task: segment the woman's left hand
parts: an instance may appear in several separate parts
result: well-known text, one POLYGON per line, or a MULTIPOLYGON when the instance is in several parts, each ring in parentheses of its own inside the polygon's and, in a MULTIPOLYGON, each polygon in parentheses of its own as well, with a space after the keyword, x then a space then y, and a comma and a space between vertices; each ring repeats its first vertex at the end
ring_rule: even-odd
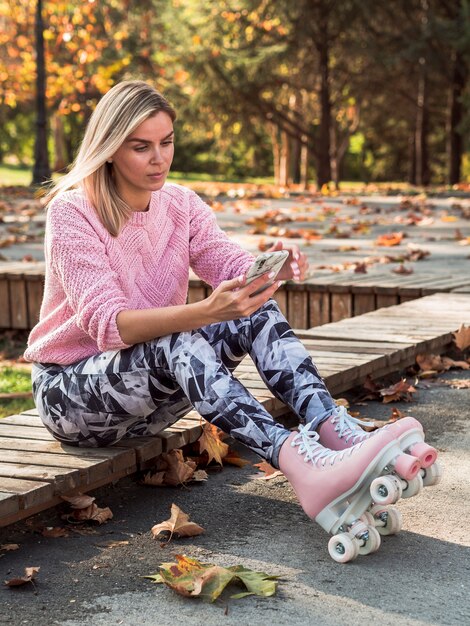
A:
POLYGON ((272 247, 267 250, 267 252, 286 250, 289 252, 289 257, 287 258, 276 279, 279 280, 291 280, 300 281, 305 279, 306 277, 309 266, 308 260, 305 254, 300 251, 299 247, 295 245, 291 246, 284 246, 283 242, 279 240, 272 247))

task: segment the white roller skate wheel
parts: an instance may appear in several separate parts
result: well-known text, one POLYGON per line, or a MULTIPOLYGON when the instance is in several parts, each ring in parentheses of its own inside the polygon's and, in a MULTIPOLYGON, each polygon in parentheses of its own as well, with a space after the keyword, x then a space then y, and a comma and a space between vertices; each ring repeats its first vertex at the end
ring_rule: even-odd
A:
POLYGON ((402 516, 400 511, 395 507, 390 506, 386 507, 380 505, 376 505, 371 508, 371 512, 374 516, 376 520, 376 528, 380 535, 385 536, 396 534, 402 529, 402 516))
POLYGON ((370 511, 366 511, 362 514, 360 518, 366 525, 371 526, 375 526, 376 521, 374 517, 370 511))
POLYGON ((328 545, 328 550, 332 559, 339 563, 345 563, 354 560, 359 555, 359 547, 356 538, 349 533, 340 533, 330 538, 328 545))
POLYGON ((437 484, 441 481, 442 473, 442 467, 437 461, 427 468, 422 470, 423 474, 422 480, 425 487, 429 486, 433 486, 437 484))
POLYGON ((379 477, 373 480, 370 487, 370 493, 373 501, 379 504, 392 504, 398 501, 402 495, 402 487, 399 479, 391 475, 379 477))
POLYGON ((423 480, 420 474, 419 474, 412 479, 406 482, 407 484, 405 488, 403 488, 402 495, 403 498, 407 498, 412 497, 418 495, 422 491, 423 485, 423 480))
POLYGON ((381 538, 379 532, 375 527, 376 526, 372 525, 368 527, 368 532, 369 536, 364 545, 359 547, 359 555, 366 555, 375 552, 379 549, 381 542, 381 538))

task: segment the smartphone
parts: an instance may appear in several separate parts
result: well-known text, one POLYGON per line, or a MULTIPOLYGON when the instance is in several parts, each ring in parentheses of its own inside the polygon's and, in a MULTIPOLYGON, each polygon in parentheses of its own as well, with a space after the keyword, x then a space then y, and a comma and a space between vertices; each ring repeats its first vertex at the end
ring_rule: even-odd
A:
POLYGON ((276 272, 272 279, 258 290, 252 294, 252 296, 260 293, 273 284, 277 275, 281 269, 285 261, 289 255, 289 251, 283 250, 264 253, 258 256, 247 273, 246 284, 250 283, 255 279, 267 273, 276 272))

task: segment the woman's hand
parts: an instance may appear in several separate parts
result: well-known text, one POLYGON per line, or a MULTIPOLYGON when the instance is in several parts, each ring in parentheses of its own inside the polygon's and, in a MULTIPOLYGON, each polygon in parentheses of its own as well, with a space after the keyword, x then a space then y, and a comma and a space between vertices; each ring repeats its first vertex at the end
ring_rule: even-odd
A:
POLYGON ((234 279, 222 282, 204 302, 207 306, 208 314, 213 322, 222 321, 227 321, 250 315, 257 310, 268 301, 279 287, 281 282, 277 281, 257 295, 253 295, 257 290, 261 288, 272 280, 274 274, 264 274, 247 285, 245 284, 246 280, 246 276, 240 276, 234 279))
POLYGON ((288 247, 284 245, 282 241, 277 241, 267 252, 286 250, 289 252, 289 256, 286 260, 281 270, 277 276, 277 280, 290 280, 292 279, 298 281, 305 280, 309 266, 308 260, 305 254, 301 252, 298 246, 294 245, 288 247))

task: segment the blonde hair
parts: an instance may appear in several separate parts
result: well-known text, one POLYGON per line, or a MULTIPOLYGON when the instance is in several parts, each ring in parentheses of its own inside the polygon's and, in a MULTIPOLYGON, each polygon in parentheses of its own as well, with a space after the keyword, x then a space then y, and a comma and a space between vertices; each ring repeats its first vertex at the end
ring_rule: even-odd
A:
POLYGON ((168 114, 173 122, 176 118, 176 113, 167 100, 150 85, 142 81, 125 81, 116 85, 102 97, 90 118, 76 158, 68 173, 51 188, 46 197, 48 204, 57 194, 77 187, 82 189, 89 201, 94 207, 101 221, 112 236, 117 236, 131 214, 131 209, 118 194, 112 173, 112 166, 107 162, 119 148, 127 137, 145 120, 162 111, 168 114))

